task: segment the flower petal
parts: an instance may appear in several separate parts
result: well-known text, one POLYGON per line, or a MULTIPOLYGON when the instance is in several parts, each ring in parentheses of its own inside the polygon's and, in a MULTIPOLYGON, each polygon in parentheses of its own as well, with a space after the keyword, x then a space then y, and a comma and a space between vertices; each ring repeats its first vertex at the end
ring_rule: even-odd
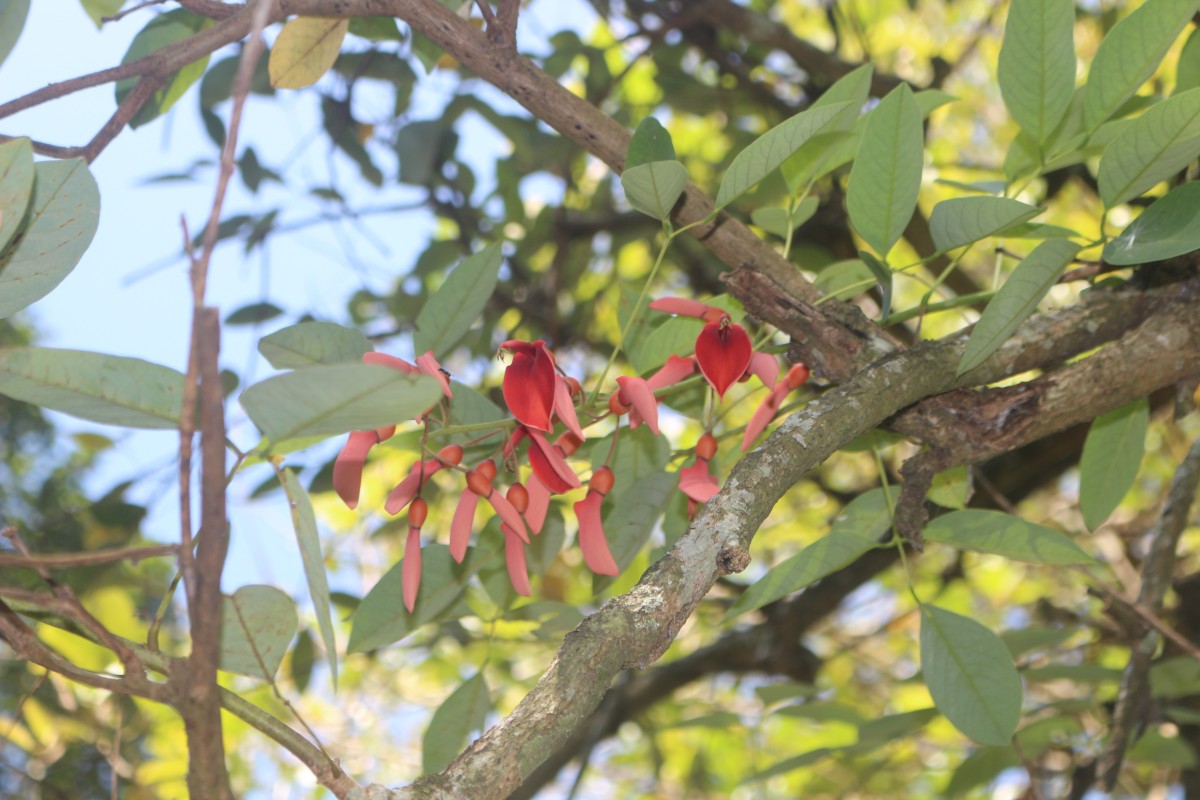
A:
POLYGON ((413 612, 419 588, 421 576, 421 554, 420 529, 415 527, 409 527, 402 567, 402 591, 404 604, 409 613, 413 612))
POLYGON ((510 341, 501 346, 514 351, 513 360, 505 371, 502 387, 506 404, 517 420, 531 428, 549 432, 551 428, 550 418, 554 403, 556 373, 552 359, 541 340, 533 343, 510 341))
POLYGON ((528 434, 532 442, 529 451, 529 460, 535 474, 544 485, 554 493, 562 493, 581 485, 580 480, 567 463, 561 452, 539 432, 530 429, 528 434))
POLYGON ((525 543, 529 542, 526 526, 520 514, 506 497, 498 491, 493 490, 487 499, 503 522, 513 530, 525 543))
POLYGON ((430 476, 442 468, 441 462, 435 458, 414 464, 408 476, 401 481, 389 494, 385 503, 385 509, 389 514, 396 515, 413 500, 419 490, 422 483, 428 480, 430 476))
POLYGON ((651 390, 656 391, 676 384, 693 374, 696 370, 697 366, 694 359, 671 355, 663 366, 646 380, 651 390))
POLYGON ((696 341, 696 359, 704 376, 721 398, 729 386, 741 378, 749 365, 752 353, 752 346, 748 335, 743 328, 735 323, 718 322, 706 324, 696 341))
POLYGON ((555 391, 553 409, 555 414, 569 430, 582 440, 586 439, 579 422, 574 403, 571 397, 570 390, 565 379, 556 373, 555 378, 555 391))
POLYGON ((529 502, 524 514, 525 520, 533 534, 539 534, 543 527, 548 510, 551 494, 550 490, 534 475, 525 483, 529 496, 529 502))
POLYGON ((362 362, 368 364, 374 364, 391 367, 405 374, 413 374, 419 372, 418 368, 412 364, 402 359, 388 354, 377 352, 368 352, 362 356, 362 362))
POLYGON ((450 388, 448 376, 434 356, 431 350, 416 358, 416 362, 417 366, 422 373, 437 380, 441 387, 443 393, 446 398, 452 399, 453 395, 450 388))
POLYGON ((506 565, 512 586, 518 594, 527 597, 531 595, 524 545, 521 538, 506 524, 501 524, 501 530, 505 537, 505 547, 506 565))
POLYGON ((360 493, 362 473, 369 450, 380 440, 376 431, 357 431, 351 433, 335 461, 333 470, 332 483, 339 496, 350 509, 356 508, 360 493))
MULTIPOLYGON (((616 378, 620 388, 620 399, 631 406, 646 423, 654 435, 659 435, 657 401, 652 390, 645 379, 638 377, 621 376, 616 378)), ((635 426, 631 415, 631 428, 635 426)))
POLYGON ((608 546, 602 525, 601 510, 604 496, 594 491, 589 491, 584 499, 575 503, 574 508, 579 526, 578 541, 587 566, 595 573, 601 575, 615 576, 619 574, 619 570, 608 546))
POLYGON ((666 297, 654 300, 649 304, 649 308, 666 313, 702 319, 708 322, 715 322, 728 315, 725 310, 685 298, 666 297))
POLYGON ((783 398, 789 390, 787 384, 784 382, 777 385, 760 404, 756 409, 747 425, 741 447, 746 452, 775 416, 781 404, 783 398))
POLYGON ((751 356, 747 372, 757 376, 768 389, 775 390, 778 379, 779 368, 777 359, 772 354, 755 351, 751 356))
POLYGON ((698 502, 706 502, 720 490, 715 478, 709 471, 709 463, 701 459, 691 466, 683 468, 679 471, 680 477, 680 490, 688 497, 698 502))
POLYGON ((479 498, 474 492, 467 490, 461 496, 451 523, 451 532, 449 545, 450 553, 457 563, 462 563, 465 556, 473 526, 475 513, 479 498))

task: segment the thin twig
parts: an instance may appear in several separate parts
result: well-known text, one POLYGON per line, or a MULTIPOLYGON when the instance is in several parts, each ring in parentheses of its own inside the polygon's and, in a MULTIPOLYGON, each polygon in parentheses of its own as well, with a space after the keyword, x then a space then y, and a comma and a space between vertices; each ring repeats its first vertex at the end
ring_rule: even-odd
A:
POLYGON ((108 16, 102 16, 99 21, 103 24, 116 22, 129 15, 149 7, 162 4, 168 0, 143 0, 145 1, 120 11, 112 15, 108 16))

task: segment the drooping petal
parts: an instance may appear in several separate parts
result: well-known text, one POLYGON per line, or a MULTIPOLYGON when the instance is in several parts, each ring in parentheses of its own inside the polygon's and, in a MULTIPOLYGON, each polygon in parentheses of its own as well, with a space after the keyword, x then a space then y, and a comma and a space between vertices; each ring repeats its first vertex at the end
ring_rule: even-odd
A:
POLYGON ((649 304, 649 308, 666 313, 702 319, 708 322, 715 322, 728 315, 725 310, 685 298, 666 297, 654 300, 649 304))
POLYGON ((569 430, 582 440, 586 438, 580 425, 574 403, 571 397, 570 390, 565 379, 556 373, 555 378, 554 413, 564 424, 569 430))
POLYGON ((435 458, 414 464, 410 472, 389 494, 385 503, 385 509, 389 514, 396 515, 411 502, 416 495, 422 483, 443 467, 441 462, 435 458))
POLYGON ((686 496, 700 503, 706 502, 720 490, 715 478, 709 471, 709 463, 699 458, 696 463, 680 470, 680 481, 679 488, 686 496))
POLYGON ((505 538, 505 547, 506 565, 512 586, 518 594, 527 597, 531 595, 524 545, 522 539, 506 524, 501 524, 501 530, 505 538))
POLYGON ((457 563, 461 563, 465 555, 473 527, 474 517, 479 498, 474 492, 467 490, 461 496, 451 523, 451 532, 449 545, 450 553, 457 563))
POLYGON ((407 610, 411 613, 414 608, 419 588, 421 576, 421 554, 420 529, 415 527, 409 527, 401 572, 403 601, 407 610))
POLYGON ((772 390, 776 388, 779 371, 777 359, 769 353, 754 351, 751 356, 747 372, 758 377, 767 388, 772 390))
POLYGON ((748 334, 740 325, 723 321, 706 325, 696 339, 696 359, 702 372, 719 397, 723 396, 728 387, 741 378, 749 365, 752 353, 752 347, 748 334))
POLYGON ((529 543, 529 538, 526 530, 526 526, 520 514, 507 498, 498 491, 493 490, 486 498, 501 519, 503 523, 510 527, 525 543, 529 543))
POLYGON ((575 503, 574 508, 579 527, 578 540, 587 566, 596 574, 614 576, 619 575, 619 570, 608 546, 602 525, 601 512, 603 496, 595 491, 589 491, 584 499, 575 503))
POLYGON ((566 462, 561 452, 539 432, 531 430, 528 433, 532 443, 529 450, 529 460, 535 474, 544 485, 554 493, 562 493, 581 485, 578 477, 566 462))
POLYGON ((741 447, 742 451, 747 451, 753 443, 776 415, 784 397, 788 391, 787 383, 780 383, 775 387, 755 410, 746 428, 741 447))
POLYGON ((534 475, 527 481, 526 486, 529 496, 529 503, 524 513, 525 520, 534 535, 539 534, 544 524, 548 510, 551 494, 550 490, 534 475))
POLYGON ((676 384, 693 374, 697 367, 694 359, 671 355, 663 366, 646 381, 653 392, 676 384))
POLYGON ((414 374, 420 371, 416 366, 400 358, 387 354, 373 351, 367 353, 362 356, 363 363, 380 365, 390 367, 399 371, 405 374, 414 374))
POLYGON ((546 350, 543 341, 531 343, 511 341, 504 343, 501 348, 514 351, 513 360, 505 370, 502 388, 506 404, 518 421, 531 428, 549 432, 551 428, 551 414, 554 404, 556 374, 552 358, 546 350))
POLYGON ((350 433, 346 442, 336 459, 334 464, 332 480, 336 492, 350 509, 356 508, 360 493, 362 473, 369 450, 380 440, 376 431, 357 431, 350 433))
POLYGON ((441 387, 443 393, 446 398, 452 399, 453 395, 450 388, 448 376, 434 356, 431 350, 416 358, 416 362, 417 366, 422 373, 437 380, 441 387))
MULTIPOLYGON (((639 416, 647 425, 655 436, 659 435, 657 401, 647 380, 637 377, 621 376, 616 379, 620 387, 620 399, 625 403, 632 406, 639 416)), ((636 427, 632 413, 629 424, 631 428, 636 427)))

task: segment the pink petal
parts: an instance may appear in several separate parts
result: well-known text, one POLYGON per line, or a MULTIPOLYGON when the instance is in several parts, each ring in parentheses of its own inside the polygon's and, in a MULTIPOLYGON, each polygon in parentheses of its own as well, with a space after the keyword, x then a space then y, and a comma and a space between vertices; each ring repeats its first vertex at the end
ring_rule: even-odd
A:
POLYGON ((453 398, 447 376, 431 350, 416 358, 417 366, 422 373, 438 381, 442 389, 444 396, 449 399, 453 398))
POLYGON ((503 522, 512 529, 515 534, 521 538, 525 543, 529 542, 525 524, 520 514, 501 492, 493 490, 487 499, 503 522))
POLYGON ((751 356, 747 372, 756 375, 768 389, 776 389, 779 372, 779 367, 776 358, 771 354, 755 351, 751 356))
POLYGON ((474 523, 474 518, 479 496, 472 491, 466 490, 461 496, 451 523, 451 531, 449 547, 452 556, 456 562, 461 563, 465 555, 474 523))
POLYGON ((548 488, 534 475, 527 481, 526 486, 529 497, 529 502, 524 514, 524 518, 533 534, 539 534, 543 526, 548 510, 551 494, 548 488))
POLYGON ((705 377, 722 399, 727 389, 745 373, 752 355, 752 346, 748 335, 742 327, 734 323, 707 323, 696 340, 696 359, 705 377))
POLYGON ((602 526, 601 511, 604 496, 594 491, 589 491, 584 499, 575 503, 574 508, 579 526, 579 545, 587 565, 596 574, 614 576, 619 575, 619 569, 609 549, 602 526))
POLYGON ((676 384, 693 374, 697 367, 694 359, 671 355, 666 363, 648 379, 647 383, 652 390, 656 391, 676 384))
POLYGON ((783 398, 789 390, 787 383, 783 382, 776 386, 761 403, 753 414, 751 419, 747 425, 741 448, 746 452, 775 416, 781 404, 783 398))
POLYGON ((512 586, 519 595, 529 597, 531 593, 525 554, 524 544, 519 536, 506 524, 501 524, 501 530, 505 537, 505 545, 506 565, 512 586))
POLYGON ((376 352, 370 352, 363 355, 362 360, 363 363, 380 365, 390 367, 399 371, 405 374, 413 374, 419 372, 418 368, 410 363, 397 357, 388 354, 376 352))
POLYGON ((633 407, 644 420, 654 435, 659 435, 657 402, 653 392, 647 381, 639 377, 632 377, 622 376, 616 378, 620 388, 620 399, 633 407))
POLYGON ((569 430, 582 440, 586 439, 579 422, 574 403, 570 395, 570 390, 564 378, 556 373, 555 378, 554 413, 564 424, 569 430))
POLYGON ((415 605, 421 578, 421 553, 420 528, 410 527, 408 533, 402 567, 402 591, 405 607, 411 614, 415 605))
POLYGON ((530 462, 535 474, 544 485, 556 493, 561 493, 580 486, 580 480, 567 463, 562 453, 539 432, 530 429, 528 434, 532 442, 529 452, 530 462))
POLYGON ((702 319, 708 322, 717 322, 728 313, 719 308, 688 299, 672 297, 655 299, 649 304, 649 308, 666 313, 702 319))
POLYGON ((680 469, 680 490, 688 497, 698 502, 706 502, 719 491, 719 485, 709 471, 707 461, 699 460, 694 465, 680 469))
POLYGON ((362 473, 368 452, 380 439, 375 431, 357 431, 350 433, 346 442, 336 459, 334 464, 332 482, 337 493, 350 509, 356 508, 360 493, 362 473))
POLYGON ((389 514, 396 515, 411 502, 419 490, 422 483, 443 467, 441 462, 435 459, 415 463, 408 476, 401 481, 389 494, 385 503, 385 509, 389 514))
POLYGON ((517 420, 528 427, 547 432, 551 430, 550 418, 554 403, 556 373, 552 359, 541 340, 531 343, 508 341, 501 348, 514 351, 514 358, 505 371, 502 386, 505 402, 517 420))

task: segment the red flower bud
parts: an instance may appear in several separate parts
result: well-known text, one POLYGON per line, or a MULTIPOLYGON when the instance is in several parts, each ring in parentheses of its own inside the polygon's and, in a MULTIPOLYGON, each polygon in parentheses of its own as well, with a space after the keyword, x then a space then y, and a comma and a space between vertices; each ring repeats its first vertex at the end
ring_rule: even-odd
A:
POLYGON ((488 498, 492 493, 493 489, 491 479, 484 474, 481 468, 477 470, 472 470, 467 473, 467 483, 469 490, 481 497, 488 498))
POLYGON ((458 466, 461 462, 464 454, 463 447, 456 445, 448 445, 444 447, 439 451, 438 456, 441 460, 451 465, 458 466))
POLYGON ((717 442, 711 433, 705 433, 698 441, 695 447, 695 452, 699 458, 707 461, 712 459, 716 452, 717 448, 717 442))
POLYGON ((614 485, 614 476, 612 470, 606 466, 595 471, 590 481, 589 485, 590 489, 601 495, 607 495, 612 489, 614 485))
POLYGON ((408 520, 411 527, 419 529, 423 526, 427 518, 428 510, 427 502, 421 496, 414 499, 409 507, 408 520))
POLYGON ((520 483, 513 483, 507 491, 506 496, 510 503, 515 507, 517 511, 523 514, 527 509, 529 502, 529 491, 520 483))

